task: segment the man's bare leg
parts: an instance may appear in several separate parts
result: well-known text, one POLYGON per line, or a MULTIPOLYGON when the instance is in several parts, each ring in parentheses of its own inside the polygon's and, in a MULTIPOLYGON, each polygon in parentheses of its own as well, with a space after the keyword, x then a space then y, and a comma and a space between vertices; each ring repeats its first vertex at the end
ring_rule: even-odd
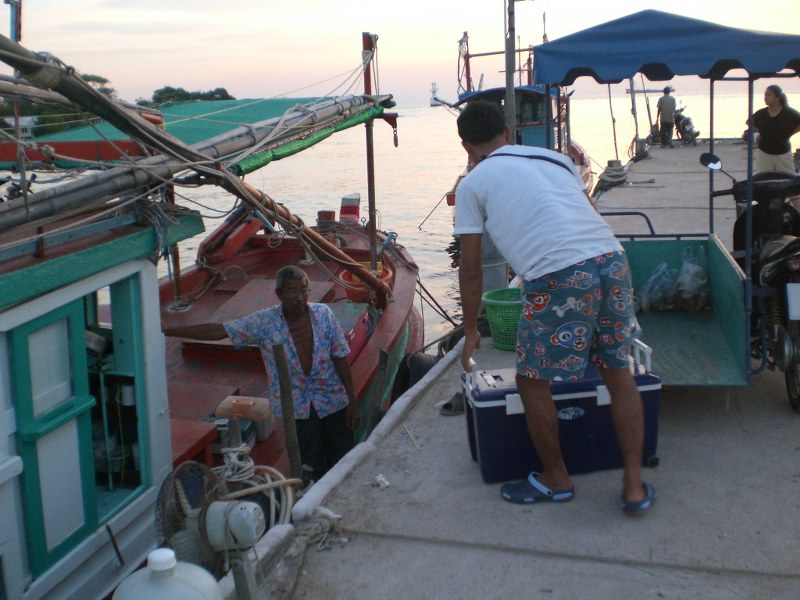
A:
POLYGON ((563 490, 571 488, 572 484, 564 462, 559 443, 559 432, 557 414, 550 390, 550 382, 545 380, 537 380, 517 375, 516 382, 524 406, 527 425, 534 447, 543 465, 542 471, 538 479, 543 484, 553 490, 563 490))
POLYGON ((627 368, 617 369, 600 368, 600 372, 611 395, 611 415, 622 456, 624 469, 623 488, 625 499, 629 502, 637 502, 643 500, 645 496, 642 475, 642 467, 644 436, 644 411, 640 395, 633 377, 627 368))

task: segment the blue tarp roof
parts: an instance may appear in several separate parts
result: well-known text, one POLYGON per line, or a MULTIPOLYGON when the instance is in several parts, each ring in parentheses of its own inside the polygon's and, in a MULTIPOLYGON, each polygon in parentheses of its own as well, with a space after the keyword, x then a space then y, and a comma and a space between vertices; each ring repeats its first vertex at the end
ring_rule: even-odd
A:
MULTIPOLYGON (((459 94, 459 99, 454 106, 459 106, 471 100, 499 97, 504 98, 506 91, 506 87, 497 87, 488 89, 478 90, 466 91, 459 94)), ((518 85, 514 87, 518 94, 523 94, 545 96, 545 89, 543 85, 536 85, 532 86, 524 85, 518 85)), ((558 92, 552 89, 551 96, 557 96, 558 92)))
POLYGON ((751 75, 770 75, 787 68, 800 75, 800 36, 738 29, 655 10, 645 10, 534 47, 535 83, 570 85, 580 76, 591 76, 600 83, 618 83, 640 72, 652 81, 667 81, 678 75, 694 75, 703 78, 720 78, 733 69, 743 68, 751 75))

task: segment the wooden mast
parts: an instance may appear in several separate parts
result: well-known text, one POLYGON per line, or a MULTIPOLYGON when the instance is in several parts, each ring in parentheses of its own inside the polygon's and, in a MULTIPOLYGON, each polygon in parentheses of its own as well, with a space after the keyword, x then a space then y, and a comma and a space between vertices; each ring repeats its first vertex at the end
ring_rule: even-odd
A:
MULTIPOLYGON (((377 240, 374 162, 373 121, 371 120, 365 123, 366 133, 366 152, 368 195, 368 230, 370 253, 370 269, 377 272, 377 240)), ((362 32, 362 38, 363 58, 365 63, 364 74, 364 95, 372 95, 372 71, 371 67, 376 47, 377 35, 366 32, 362 32)))

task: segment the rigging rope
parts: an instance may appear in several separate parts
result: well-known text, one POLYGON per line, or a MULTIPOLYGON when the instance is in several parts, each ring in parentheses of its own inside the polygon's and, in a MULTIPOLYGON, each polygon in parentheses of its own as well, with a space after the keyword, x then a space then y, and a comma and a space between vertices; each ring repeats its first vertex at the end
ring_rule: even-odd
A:
POLYGON ((609 103, 611 115, 613 134, 615 154, 615 159, 619 160, 618 148, 617 144, 616 125, 616 121, 614 116, 613 107, 611 99, 611 87, 608 83, 608 93, 609 103))
MULTIPOLYGON (((279 213, 273 201, 272 211, 257 201, 242 180, 214 159, 167 135, 156 127, 143 119, 134 117, 134 113, 129 109, 120 107, 75 74, 74 70, 55 57, 38 55, 44 63, 24 56, 16 56, 18 62, 31 67, 26 78, 38 86, 52 87, 59 91, 68 91, 69 95, 80 99, 79 103, 96 104, 96 113, 131 136, 140 140, 163 155, 174 159, 187 168, 191 168, 199 174, 209 178, 245 202, 249 208, 257 214, 269 217, 271 212, 279 213)), ((143 206, 142 213, 153 222, 159 242, 159 249, 165 245, 164 229, 167 221, 161 220, 160 215, 143 206)), ((288 231, 294 229, 306 247, 312 247, 306 233, 299 233, 303 222, 292 223, 290 219, 278 219, 288 231)), ((368 66, 376 55, 372 53, 362 53, 361 72, 368 66)), ((131 167, 137 169, 142 166, 133 161, 131 167)), ((157 176, 163 182, 167 181, 163 177, 157 176)), ((348 264, 356 265, 351 260, 348 264)))
POLYGON ((295 489, 303 485, 300 479, 287 479, 278 471, 271 467, 255 464, 249 453, 249 448, 245 443, 238 447, 221 449, 224 465, 212 469, 226 487, 239 488, 226 494, 224 500, 237 500, 258 494, 262 494, 269 504, 269 510, 264 512, 269 529, 278 524, 288 524, 291 519, 291 512, 295 499, 295 489))

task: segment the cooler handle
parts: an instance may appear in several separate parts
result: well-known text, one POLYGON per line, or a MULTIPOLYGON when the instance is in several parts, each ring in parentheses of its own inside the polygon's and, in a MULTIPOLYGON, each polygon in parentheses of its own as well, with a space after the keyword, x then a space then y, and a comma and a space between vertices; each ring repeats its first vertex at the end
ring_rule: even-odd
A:
POLYGON ((472 402, 472 391, 474 387, 474 378, 477 370, 475 361, 470 356, 469 363, 472 368, 471 372, 463 372, 463 386, 464 402, 472 402))
POLYGON ((465 373, 465 385, 466 391, 471 392, 474 386, 474 377, 477 370, 476 363, 471 356, 468 361, 470 366, 473 367, 471 371, 465 373))
POLYGON ((644 367, 646 372, 651 372, 651 364, 652 348, 638 339, 633 339, 632 344, 634 363, 634 371, 636 371, 636 365, 642 365, 641 354, 644 353, 644 367))
POLYGON ((251 399, 247 399, 237 398, 232 401, 232 405, 238 407, 242 407, 251 408, 255 406, 255 401, 251 399))

